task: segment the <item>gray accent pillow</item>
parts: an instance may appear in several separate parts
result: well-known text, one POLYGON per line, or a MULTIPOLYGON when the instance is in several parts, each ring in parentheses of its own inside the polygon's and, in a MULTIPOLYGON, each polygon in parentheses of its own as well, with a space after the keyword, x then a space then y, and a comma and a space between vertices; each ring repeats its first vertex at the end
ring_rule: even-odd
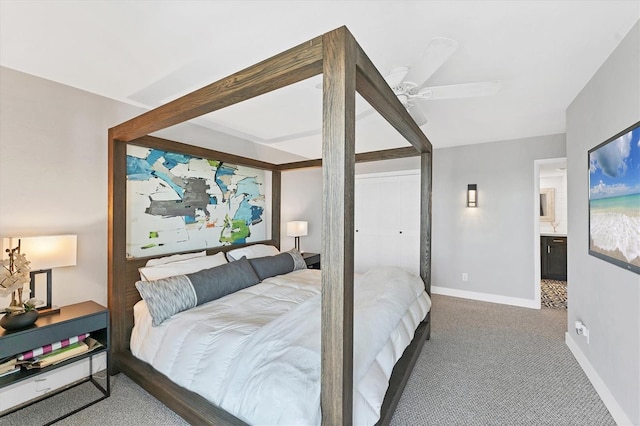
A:
POLYGON ((261 281, 267 278, 288 273, 297 270, 307 268, 306 263, 298 251, 294 249, 274 256, 269 256, 257 258, 249 259, 249 261, 254 270, 261 281))
POLYGON ((244 257, 239 260, 216 267, 185 275, 190 281, 197 297, 198 305, 210 301, 214 300, 248 287, 255 285, 261 281, 247 259, 244 257))
POLYGON ((141 296, 145 301, 152 317, 152 325, 157 326, 175 314, 202 304, 222 297, 261 282, 246 257, 238 261, 207 269, 190 274, 173 276, 153 281, 139 281, 135 284, 141 296))

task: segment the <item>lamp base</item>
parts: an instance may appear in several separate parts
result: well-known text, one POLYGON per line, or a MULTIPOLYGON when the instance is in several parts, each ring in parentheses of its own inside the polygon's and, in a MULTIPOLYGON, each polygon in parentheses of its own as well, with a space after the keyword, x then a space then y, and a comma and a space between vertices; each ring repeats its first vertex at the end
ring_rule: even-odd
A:
POLYGON ((39 316, 46 316, 58 313, 60 312, 60 308, 56 306, 52 306, 54 307, 46 308, 37 308, 38 312, 39 312, 39 316))

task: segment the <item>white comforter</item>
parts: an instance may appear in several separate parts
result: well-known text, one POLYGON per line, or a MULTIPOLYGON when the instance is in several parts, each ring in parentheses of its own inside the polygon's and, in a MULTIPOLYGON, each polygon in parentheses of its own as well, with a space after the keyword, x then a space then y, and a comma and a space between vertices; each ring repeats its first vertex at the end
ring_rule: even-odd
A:
MULTIPOLYGON (((251 424, 288 424, 303 425, 320 424, 320 270, 302 270, 268 279, 257 285, 178 314, 156 327, 151 327, 151 318, 143 301, 134 307, 135 323, 131 340, 132 353, 166 375, 174 382, 201 395, 220 407, 251 424)), ((413 337, 416 327, 430 309, 430 301, 419 278, 398 268, 380 268, 357 277, 355 283, 354 330, 354 424, 374 424, 378 419, 392 369, 413 337)))

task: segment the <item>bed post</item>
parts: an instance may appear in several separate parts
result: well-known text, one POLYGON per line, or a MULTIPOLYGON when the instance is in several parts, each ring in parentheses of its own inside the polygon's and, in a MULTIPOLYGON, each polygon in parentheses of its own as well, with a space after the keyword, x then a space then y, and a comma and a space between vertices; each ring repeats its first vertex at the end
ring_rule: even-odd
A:
MULTIPOLYGON (((421 153, 421 192, 420 237, 420 276, 424 283, 426 292, 431 296, 431 237, 432 207, 431 203, 432 197, 432 151, 421 153)), ((425 319, 428 329, 426 338, 430 340, 430 311, 425 319)))
POLYGON ((420 226, 420 276, 424 282, 425 286, 425 290, 430 296, 431 292, 431 218, 432 214, 431 207, 432 181, 432 152, 426 152, 421 154, 421 211, 420 215, 421 219, 420 226))
MULTIPOLYGON (((126 314, 126 300, 122 295, 126 293, 125 280, 125 270, 124 263, 126 246, 125 242, 126 234, 126 187, 124 183, 126 179, 126 144, 114 138, 112 129, 108 130, 108 142, 109 160, 108 166, 109 172, 108 191, 109 197, 108 206, 108 304, 111 311, 111 349, 113 353, 124 350, 128 347, 126 324, 123 319, 126 314)), ((116 374, 119 370, 117 362, 112 363, 112 374, 116 374)))
POLYGON ((280 239, 281 235, 281 171, 272 170, 271 175, 272 176, 271 183, 272 198, 271 237, 278 249, 281 249, 281 243, 280 239))
POLYGON ((321 408, 323 425, 344 425, 352 423, 353 395, 353 281, 354 259, 354 212, 355 132, 356 42, 345 26, 323 35, 323 203, 324 213, 322 221, 322 258, 323 262, 322 283, 321 350, 321 408))

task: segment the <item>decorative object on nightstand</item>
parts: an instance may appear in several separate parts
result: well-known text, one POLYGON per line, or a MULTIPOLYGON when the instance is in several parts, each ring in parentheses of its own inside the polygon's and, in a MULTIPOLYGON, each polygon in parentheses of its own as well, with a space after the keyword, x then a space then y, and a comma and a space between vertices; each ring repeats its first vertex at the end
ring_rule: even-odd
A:
POLYGON ((36 292, 37 283, 36 276, 40 274, 46 274, 46 298, 44 302, 44 306, 38 306, 39 315, 48 315, 59 311, 58 307, 52 307, 52 269, 61 267, 76 266, 77 250, 77 235, 57 235, 55 236, 21 237, 14 237, 4 238, 4 247, 11 247, 19 243, 21 248, 21 252, 28 256, 31 262, 30 283, 31 297, 42 299, 44 295, 44 291, 36 292))
POLYGON ((308 221, 292 221, 287 223, 287 236, 291 236, 295 237, 295 249, 302 253, 300 246, 300 236, 304 236, 308 235, 308 221))
MULTIPOLYGON (((38 310, 31 306, 30 309, 22 312, 6 312, 4 316, 0 320, 0 326, 6 330, 17 330, 31 326, 35 323, 39 316, 38 310)), ((27 302, 24 303, 27 305, 27 302)))
POLYGON ((2 260, 2 268, 0 268, 0 296, 6 296, 11 295, 11 301, 9 307, 3 310, 5 315, 0 319, 0 325, 7 330, 14 330, 27 327, 33 324, 38 319, 38 313, 34 306, 39 302, 35 299, 30 299, 26 301, 23 298, 23 286, 29 279, 30 263, 26 258, 25 254, 21 253, 20 241, 18 241, 18 246, 7 248, 8 259, 2 260))

